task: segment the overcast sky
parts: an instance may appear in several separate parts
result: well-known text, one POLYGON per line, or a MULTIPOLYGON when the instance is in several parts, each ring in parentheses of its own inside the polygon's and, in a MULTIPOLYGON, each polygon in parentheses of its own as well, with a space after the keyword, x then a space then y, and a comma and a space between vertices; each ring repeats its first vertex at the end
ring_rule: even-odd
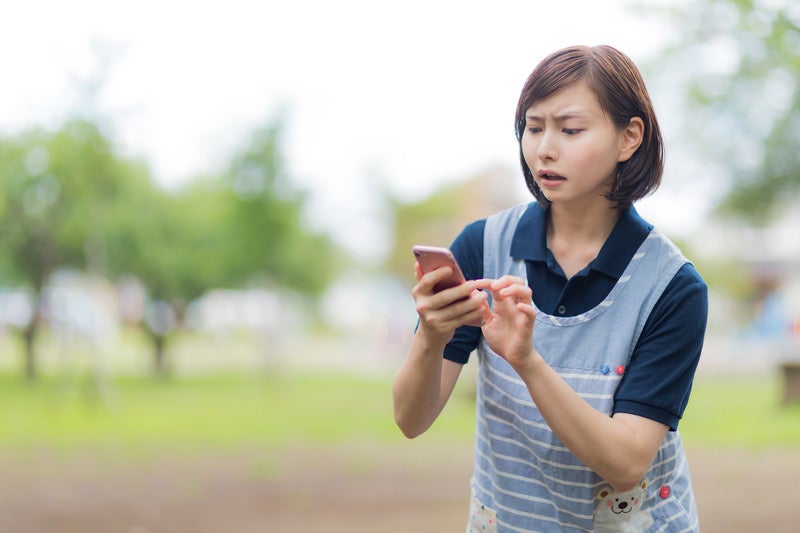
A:
MULTIPOLYGON (((373 215, 376 177, 405 197, 421 197, 443 181, 469 176, 492 164, 518 165, 512 118, 520 88, 535 64, 553 50, 572 44, 612 44, 641 63, 664 43, 664 27, 636 16, 624 0, 543 2, 532 0, 487 1, 415 0, 392 2, 350 0, 212 1, 153 1, 27 0, 6 6, 0 25, 0 129, 7 134, 31 126, 57 127, 69 114, 88 109, 81 90, 100 71, 97 49, 111 57, 105 86, 98 92, 94 110, 109 120, 111 135, 125 153, 147 158, 159 183, 173 187, 203 172, 214 170, 252 129, 284 110, 287 121, 285 149, 291 174, 301 186, 313 189, 314 223, 330 228, 350 248, 378 238, 374 225, 365 222, 373 215)), ((697 218, 671 215, 678 192, 667 187, 639 208, 651 221, 673 232, 689 231, 697 218)))

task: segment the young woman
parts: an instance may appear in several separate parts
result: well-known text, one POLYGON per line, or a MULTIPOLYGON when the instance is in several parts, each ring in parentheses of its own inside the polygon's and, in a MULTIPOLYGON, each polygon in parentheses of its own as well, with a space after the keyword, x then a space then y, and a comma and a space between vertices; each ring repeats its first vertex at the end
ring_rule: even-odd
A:
POLYGON ((524 180, 537 201, 506 210, 466 226, 451 247, 469 282, 434 294, 433 286, 450 272, 446 267, 423 275, 417 263, 418 284, 412 290, 420 320, 407 360, 396 376, 393 391, 395 420, 409 439, 427 431, 444 407, 472 350, 478 349, 478 382, 475 456, 469 531, 698 531, 698 523, 687 463, 677 427, 687 402, 703 342, 707 313, 707 287, 692 265, 665 236, 639 216, 631 204, 658 188, 663 168, 663 145, 657 119, 640 73, 628 57, 609 46, 567 48, 549 55, 533 70, 522 91, 515 116, 524 180), (483 327, 468 326, 476 320, 483 319, 483 327))

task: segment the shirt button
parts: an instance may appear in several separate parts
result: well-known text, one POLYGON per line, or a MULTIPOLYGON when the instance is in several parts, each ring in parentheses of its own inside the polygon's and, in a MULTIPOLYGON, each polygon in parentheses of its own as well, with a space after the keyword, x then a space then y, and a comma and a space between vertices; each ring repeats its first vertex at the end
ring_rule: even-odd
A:
POLYGON ((660 488, 659 494, 662 499, 666 499, 670 496, 671 492, 671 490, 669 486, 665 485, 660 488))
POLYGON ((625 371, 625 367, 622 365, 620 365, 616 367, 615 371, 617 375, 623 375, 625 371))
POLYGON ((566 310, 566 308, 564 305, 560 305, 557 310, 558 314, 562 314, 561 315, 565 314, 566 310))
POLYGON ((602 365, 600 369, 601 373, 604 375, 608 375, 610 371, 610 367, 607 365, 602 365))

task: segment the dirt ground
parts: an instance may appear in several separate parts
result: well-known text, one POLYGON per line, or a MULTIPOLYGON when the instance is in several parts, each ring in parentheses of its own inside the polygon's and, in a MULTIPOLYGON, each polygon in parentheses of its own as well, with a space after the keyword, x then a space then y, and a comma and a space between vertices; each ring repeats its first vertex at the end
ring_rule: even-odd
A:
MULTIPOLYGON (((84 456, 55 457, 32 453, 27 461, 0 457, 0 533, 122 533, 379 532, 463 532, 470 472, 470 449, 449 450, 445 446, 416 441, 389 445, 365 444, 272 452, 259 451, 135 461, 84 456)), ((800 451, 747 452, 690 450, 690 459, 703 532, 797 532, 800 526, 800 451)))

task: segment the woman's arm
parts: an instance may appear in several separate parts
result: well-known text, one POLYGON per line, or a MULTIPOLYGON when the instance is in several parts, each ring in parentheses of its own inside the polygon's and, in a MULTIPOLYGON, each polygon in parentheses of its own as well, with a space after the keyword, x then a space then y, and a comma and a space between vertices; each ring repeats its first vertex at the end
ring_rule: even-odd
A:
POLYGON ((425 432, 437 418, 450 396, 460 373, 462 365, 443 359, 444 348, 458 327, 481 318, 488 310, 486 293, 475 290, 474 281, 436 293, 432 292, 434 285, 451 274, 448 267, 440 268, 423 276, 416 264, 418 283, 412 290, 420 320, 407 358, 395 378, 393 385, 393 401, 395 421, 405 436, 413 438, 425 432))
POLYGON ((441 355, 430 357, 418 357, 412 346, 412 352, 395 379, 393 388, 394 414, 396 423, 406 437, 411 439, 421 435, 431 426, 443 409, 452 394, 461 371, 462 365, 445 359, 441 355))
POLYGON ((494 282, 488 280, 477 284, 491 290, 494 301, 494 311, 483 328, 483 335, 493 350, 507 360, 524 381, 537 407, 553 432, 573 454, 620 492, 628 490, 638 483, 649 468, 668 431, 668 426, 636 415, 620 414, 610 417, 598 411, 577 394, 547 363, 531 346, 535 313, 531 301, 531 291, 521 279, 507 276, 494 282))
POLYGON ((532 351, 530 364, 518 370, 540 412, 552 430, 570 451, 618 491, 626 491, 638 484, 651 465, 669 429, 666 425, 635 415, 620 413, 610 417, 598 411, 577 394, 547 363, 539 354, 532 351))

